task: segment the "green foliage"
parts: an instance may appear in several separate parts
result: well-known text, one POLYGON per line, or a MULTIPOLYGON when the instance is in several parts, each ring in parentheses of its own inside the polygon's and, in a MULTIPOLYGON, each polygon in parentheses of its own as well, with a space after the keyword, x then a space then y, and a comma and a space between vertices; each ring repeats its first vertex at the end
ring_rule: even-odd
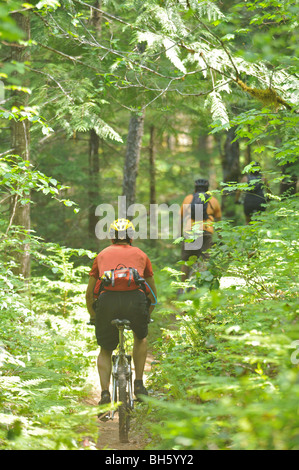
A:
POLYGON ((85 266, 81 265, 83 259, 87 260, 94 259, 97 253, 94 253, 88 250, 63 247, 57 244, 39 242, 36 250, 32 252, 33 259, 37 262, 34 270, 37 274, 44 271, 45 266, 49 268, 49 274, 34 278, 32 283, 32 287, 36 293, 36 299, 44 301, 41 306, 36 301, 36 307, 37 311, 45 309, 44 303, 48 302, 48 308, 51 309, 54 302, 57 315, 61 314, 65 317, 75 309, 83 289, 80 284, 82 277, 86 277, 90 269, 89 265, 85 266), (80 264, 76 267, 74 265, 75 261, 80 264))
POLYGON ((298 400, 299 396, 298 377, 298 291, 298 244, 295 234, 298 229, 298 202, 295 198, 271 204, 270 211, 259 216, 248 226, 233 227, 228 223, 221 225, 221 241, 213 249, 206 271, 197 273, 195 281, 191 282, 193 290, 173 303, 172 313, 176 315, 175 327, 164 331, 164 338, 155 345, 159 361, 151 374, 152 386, 160 390, 160 399, 153 402, 159 425, 154 423, 151 429, 157 440, 157 448, 178 449, 298 449, 298 400), (215 290, 212 282, 217 275, 221 286, 215 290), (161 420, 165 423, 161 429, 161 420))
POLYGON ((299 126, 298 112, 291 113, 283 112, 279 113, 271 111, 270 109, 265 108, 261 110, 253 110, 238 115, 231 123, 237 126, 236 133, 239 138, 248 138, 248 144, 259 142, 259 153, 265 151, 267 147, 272 151, 280 166, 289 162, 292 163, 296 162, 299 148, 298 130, 299 126), (274 140, 273 137, 277 136, 279 134, 281 141, 274 140))
MULTIPOLYGON (((157 202, 180 203, 184 194, 192 191, 193 178, 203 173, 213 175, 214 189, 221 180, 221 144, 229 127, 234 127, 242 150, 240 163, 248 164, 246 145, 268 171, 274 190, 284 176, 276 172, 287 165, 290 175, 296 175, 298 160, 298 63, 297 2, 268 0, 242 2, 133 0, 126 2, 103 0, 96 20, 87 2, 43 0, 33 5, 15 1, 0 6, 1 68, 1 87, 0 232, 0 338, 0 448, 5 449, 78 449, 84 436, 96 435, 94 412, 82 401, 88 390, 87 378, 96 345, 91 331, 87 331, 84 292, 91 258, 86 231, 90 197, 91 166, 88 157, 88 134, 93 128, 99 137, 99 192, 96 203, 115 203, 120 192, 129 113, 147 109, 137 197, 139 202, 148 204, 149 166, 146 156, 150 125, 155 124, 157 202), (13 154, 10 148, 9 123, 30 121, 30 163, 13 154), (30 17, 31 39, 18 44, 30 53, 30 62, 10 62, 11 48, 23 36, 9 12, 19 10, 30 17), (24 243, 30 244, 32 278, 27 283, 15 274, 17 263, 15 252, 22 251, 24 243), (12 201, 22 205, 31 203, 31 233, 13 225, 12 201), (211 153, 198 146, 198 137, 207 135, 211 124, 215 147, 211 153), (28 94, 29 107, 12 107, 15 92, 28 94), (190 143, 181 145, 182 134, 190 143), (175 148, 169 144, 170 138, 176 139, 175 148)), ((225 220, 217 225, 218 236, 207 265, 200 266, 192 260, 186 262, 192 269, 191 281, 181 282, 179 245, 158 239, 149 249, 148 242, 138 242, 153 262, 159 300, 149 338, 155 341, 156 362, 150 379, 158 400, 152 400, 146 420, 153 420, 152 430, 158 449, 298 449, 298 315, 297 310, 298 243, 294 235, 298 228, 298 201, 294 198, 281 200, 274 191, 266 212, 254 218, 246 227, 225 220), (175 298, 178 286, 187 290, 183 296, 175 298)), ((246 189, 246 183, 226 182, 223 193, 232 195, 236 189, 246 189)))
MULTIPOLYGON (((27 232, 21 227, 15 227, 7 222, 1 213, 0 226, 0 309, 1 313, 0 326, 0 424, 0 449, 79 449, 86 435, 92 447, 97 438, 97 429, 94 409, 84 405, 83 399, 88 393, 92 385, 89 381, 88 376, 96 346, 93 331, 88 331, 86 324, 87 317, 84 298, 87 269, 81 266, 74 267, 74 258, 91 257, 95 255, 87 250, 66 248, 53 243, 44 243, 39 237, 27 232), (28 291, 28 283, 14 273, 18 263, 11 251, 22 251, 24 242, 29 243, 32 260, 32 279, 28 291)), ((0 185, 2 202, 10 197, 18 197, 19 203, 24 204, 28 203, 28 194, 34 190, 41 192, 57 200, 62 186, 55 180, 34 169, 29 163, 16 156, 8 156, 0 160, 0 185)), ((63 200, 66 206, 72 205, 71 201, 63 200)))
MULTIPOLYGON (((20 39, 23 35, 23 33, 16 25, 14 20, 9 13, 13 7, 8 5, 9 4, 2 3, 0 7, 0 36, 2 40, 8 40, 12 41, 20 39)), ((18 2, 14 2, 16 8, 20 7, 22 2, 20 1, 18 2)), ((1 73, 0 76, 1 78, 1 73)))
POLYGON ((67 187, 58 183, 56 179, 47 176, 34 168, 30 162, 15 155, 7 155, 7 156, 0 158, 0 195, 8 194, 10 197, 15 195, 18 196, 19 203, 23 205, 28 203, 32 203, 29 196, 32 190, 39 192, 41 191, 45 196, 49 194, 54 198, 62 202, 67 206, 73 205, 72 201, 59 199, 59 192, 65 190, 67 187))
POLYGON ((87 380, 94 353, 95 346, 93 338, 93 331, 88 331, 86 324, 87 316, 85 310, 84 296, 85 284, 80 284, 79 271, 74 269, 70 262, 66 262, 64 250, 56 246, 50 265, 55 266, 58 262, 63 282, 51 281, 45 277, 39 278, 35 277, 31 285, 30 297, 26 292, 22 281, 14 275, 8 263, 0 265, 0 287, 1 295, 0 308, 1 312, 0 329, 1 338, 0 351, 1 372, 0 379, 0 448, 5 449, 78 449, 85 436, 89 436, 89 441, 96 442, 97 430, 94 408, 84 405, 83 399, 93 385, 87 380), (61 298, 66 287, 66 276, 73 273, 67 285, 69 295, 72 299, 72 308, 68 304, 68 319, 63 319, 59 312, 61 308, 53 293, 55 287, 57 297, 61 298), (64 264, 60 263, 63 257, 64 264))

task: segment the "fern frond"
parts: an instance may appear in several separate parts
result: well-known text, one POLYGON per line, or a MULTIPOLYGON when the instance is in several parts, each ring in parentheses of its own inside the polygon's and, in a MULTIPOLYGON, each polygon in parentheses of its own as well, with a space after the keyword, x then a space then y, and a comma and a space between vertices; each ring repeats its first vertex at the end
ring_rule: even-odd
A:
POLYGON ((151 52, 152 53, 160 49, 162 44, 165 49, 165 55, 172 63, 177 69, 186 74, 186 69, 182 61, 179 57, 179 49, 175 42, 171 38, 160 35, 150 32, 139 32, 137 35, 138 42, 146 42, 151 52))
POLYGON ((186 73, 186 69, 178 55, 178 48, 179 47, 175 46, 175 42, 168 38, 164 38, 163 43, 163 44, 165 48, 165 52, 167 57, 173 64, 177 69, 184 73, 186 73))
POLYGON ((199 2, 195 0, 190 0, 190 5, 195 4, 197 5, 191 8, 193 8, 198 12, 200 16, 205 16, 207 17, 209 21, 215 21, 224 17, 225 16, 214 2, 206 1, 199 2))
POLYGON ((37 378, 39 379, 34 379, 24 380, 21 382, 22 386, 27 387, 36 386, 46 381, 48 379, 41 378, 37 378))
POLYGON ((182 6, 186 10, 191 9, 202 17, 205 16, 207 17, 209 21, 215 21, 225 16, 221 11, 216 4, 210 1, 206 0, 177 0, 178 4, 182 6))
POLYGON ((118 142, 122 143, 123 141, 120 135, 110 126, 101 119, 97 118, 95 125, 93 127, 96 133, 100 138, 107 139, 109 138, 118 142))
POLYGON ((72 136, 74 132, 87 132, 94 129, 98 136, 104 139, 110 139, 119 142, 123 142, 121 136, 110 126, 99 117, 102 111, 98 104, 92 101, 88 101, 78 105, 72 106, 68 106, 68 113, 69 119, 62 118, 66 114, 66 110, 63 110, 61 120, 63 126, 69 136, 72 136))
POLYGON ((138 44, 139 43, 146 42, 149 49, 154 49, 159 45, 160 45, 163 38, 162 36, 149 31, 147 32, 141 31, 136 33, 138 34, 136 35, 138 44))
POLYGON ((205 107, 210 105, 212 117, 214 121, 220 121, 221 125, 228 124, 229 124, 229 119, 226 107, 219 92, 215 91, 213 91, 213 92, 209 94, 205 102, 205 107))
POLYGON ((182 38, 187 36, 188 32, 178 9, 174 7, 172 1, 168 6, 168 3, 162 7, 158 5, 153 5, 152 0, 149 0, 143 4, 143 11, 139 15, 136 22, 136 26, 141 25, 147 24, 149 29, 152 29, 156 31, 161 31, 161 33, 173 38, 181 37, 182 38))

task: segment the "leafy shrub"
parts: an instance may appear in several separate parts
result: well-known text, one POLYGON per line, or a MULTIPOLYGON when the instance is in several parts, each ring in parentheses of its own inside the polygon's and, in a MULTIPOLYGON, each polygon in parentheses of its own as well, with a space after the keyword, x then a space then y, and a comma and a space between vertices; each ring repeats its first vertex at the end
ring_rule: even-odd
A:
MULTIPOLYGON (((26 300, 13 291, 9 292, 8 277, 4 280, 0 277, 1 288, 6 288, 6 297, 2 298, 0 328, 1 337, 0 354, 1 367, 0 386, 0 447, 6 449, 78 449, 84 436, 96 436, 95 410, 91 407, 83 405, 83 398, 88 392, 91 385, 86 381, 94 354, 95 346, 91 332, 87 330, 85 309, 82 304, 83 295, 70 316, 66 320, 57 314, 52 305, 53 313, 36 313, 26 305, 26 300)), ((13 283, 14 277, 9 282, 13 283)))
POLYGON ((173 303, 173 312, 176 316, 175 327, 164 332, 163 340, 155 343, 159 361, 151 376, 152 387, 163 392, 159 400, 154 400, 152 405, 157 410, 159 425, 152 424, 152 432, 156 436, 158 448, 177 449, 299 449, 298 423, 299 373, 297 355, 299 331, 297 290, 298 268, 296 263, 298 243, 295 236, 298 225, 298 203, 294 197, 271 205, 269 211, 260 215, 249 226, 235 227, 222 223, 221 239, 213 249, 205 272, 197 272, 191 283, 193 289, 173 303), (216 276, 221 287, 214 290, 216 276))
MULTIPOLYGON (((92 407, 84 405, 83 399, 93 384, 88 383, 88 375, 95 353, 96 346, 93 333, 86 326, 87 315, 84 296, 88 269, 73 260, 89 259, 95 255, 87 250, 62 247, 57 244, 44 242, 32 232, 13 225, 13 217, 7 220, 1 212, 0 219, 0 367, 0 449, 78 449, 87 435, 91 444, 97 439, 96 412, 92 407), (32 263, 32 278, 24 280, 18 273, 15 252, 22 252, 25 243, 29 243, 32 263)), ((59 198, 59 191, 64 188, 55 180, 34 169, 30 163, 17 156, 7 156, 0 159, 0 196, 6 205, 12 196, 21 204, 32 202, 28 197, 31 191, 42 191, 68 206, 73 205, 71 201, 59 198)))

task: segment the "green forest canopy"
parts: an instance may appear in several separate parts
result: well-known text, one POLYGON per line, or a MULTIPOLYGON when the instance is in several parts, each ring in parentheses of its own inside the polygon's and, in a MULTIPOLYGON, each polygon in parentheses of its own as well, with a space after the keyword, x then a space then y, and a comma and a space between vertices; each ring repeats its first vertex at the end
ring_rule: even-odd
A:
POLYGON ((176 318, 176 330, 164 334, 168 340, 154 343, 161 362, 152 378, 152 386, 164 391, 165 414, 169 419, 164 431, 150 429, 157 437, 157 445, 182 448, 297 448, 298 363, 289 359, 298 337, 296 309, 296 242, 298 142, 298 2, 290 1, 215 2, 194 0, 134 1, 95 0, 91 2, 45 0, 28 3, 11 0, 0 5, 0 143, 1 313, 1 363, 4 368, 1 385, 1 446, 26 448, 33 433, 30 418, 39 421, 35 446, 72 448, 78 440, 75 430, 83 415, 55 435, 50 428, 60 427, 56 406, 71 408, 71 403, 53 403, 52 392, 48 398, 54 419, 48 417, 42 395, 50 380, 58 397, 63 382, 53 376, 67 370, 70 377, 65 386, 75 390, 78 371, 88 367, 88 360, 79 350, 93 346, 83 346, 79 325, 88 341, 93 341, 83 325, 85 310, 83 292, 93 254, 107 244, 95 238, 96 206, 106 203, 116 206, 118 196, 125 195, 131 203, 181 204, 185 195, 192 192, 195 177, 206 176, 221 203, 224 218, 207 270, 192 281, 197 290, 178 302, 174 291, 180 286, 179 271, 180 249, 172 240, 138 241, 139 246, 149 252, 154 262, 159 289, 158 327, 166 331, 173 314, 176 318), (244 167, 258 159, 271 188, 269 210, 246 227, 242 208, 233 204, 244 167), (74 369, 67 360, 66 338, 72 342, 80 369, 74 369), (25 335, 32 339, 46 336, 48 344, 33 351, 25 335), (245 284, 224 288, 222 279, 231 276, 241 279, 245 284), (29 386, 41 397, 34 403, 29 386), (37 316, 42 322, 39 330, 35 325, 37 316), (50 422, 44 442, 41 435, 50 422), (68 321, 77 327, 70 333, 68 321), (186 408, 186 395, 193 404, 186 408), (28 398, 18 401, 19 394, 28 398), (184 375, 184 388, 179 390, 184 375))

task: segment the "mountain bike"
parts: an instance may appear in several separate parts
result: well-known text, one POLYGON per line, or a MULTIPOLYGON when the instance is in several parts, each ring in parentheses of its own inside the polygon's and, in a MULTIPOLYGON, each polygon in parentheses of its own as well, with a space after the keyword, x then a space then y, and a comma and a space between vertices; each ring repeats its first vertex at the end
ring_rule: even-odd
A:
POLYGON ((112 355, 112 404, 114 408, 112 412, 111 419, 113 419, 116 411, 118 411, 119 419, 119 440, 124 443, 128 442, 128 438, 131 414, 134 407, 134 403, 132 383, 132 366, 131 368, 132 359, 130 355, 125 352, 125 344, 124 329, 130 329, 130 322, 127 320, 114 319, 111 323, 117 327, 119 331, 119 343, 118 352, 112 355))

